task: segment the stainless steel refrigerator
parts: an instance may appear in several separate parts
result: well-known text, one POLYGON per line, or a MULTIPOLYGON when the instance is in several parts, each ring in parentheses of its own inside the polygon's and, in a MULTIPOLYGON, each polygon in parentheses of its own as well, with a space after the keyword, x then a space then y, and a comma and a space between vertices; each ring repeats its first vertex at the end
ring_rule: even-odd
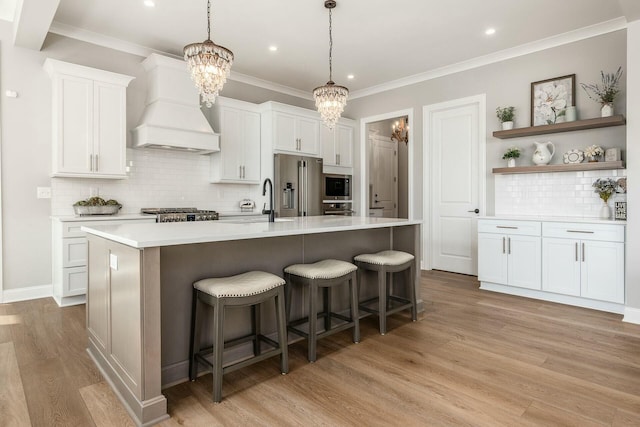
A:
POLYGON ((275 180, 274 184, 276 216, 281 217, 310 216, 322 215, 322 159, 318 158, 293 155, 275 154, 274 158, 275 174, 275 180))

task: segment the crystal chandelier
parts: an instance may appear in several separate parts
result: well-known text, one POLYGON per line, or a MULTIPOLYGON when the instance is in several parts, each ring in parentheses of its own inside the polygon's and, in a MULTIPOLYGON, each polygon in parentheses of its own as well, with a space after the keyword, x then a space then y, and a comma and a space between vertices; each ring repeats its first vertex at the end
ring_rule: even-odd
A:
POLYGON ((403 117, 400 121, 396 121, 392 127, 392 131, 391 140, 395 140, 399 142, 403 142, 408 143, 408 132, 409 128, 407 119, 406 123, 403 117))
POLYGON ((329 80, 324 86, 318 87, 313 90, 313 96, 315 100, 316 106, 325 124, 329 129, 333 129, 345 107, 349 91, 346 87, 337 85, 332 80, 332 49, 333 45, 332 34, 332 9, 336 7, 336 1, 328 0, 324 2, 325 8, 329 9, 329 72, 329 80))
POLYGON ((200 93, 207 107, 211 107, 214 102, 217 95, 224 85, 230 73, 230 69, 233 62, 234 56, 232 52, 224 47, 215 44, 210 38, 211 28, 210 24, 211 20, 210 16, 211 2, 208 0, 207 3, 207 40, 201 43, 193 43, 184 47, 183 51, 185 60, 191 73, 191 77, 200 93))

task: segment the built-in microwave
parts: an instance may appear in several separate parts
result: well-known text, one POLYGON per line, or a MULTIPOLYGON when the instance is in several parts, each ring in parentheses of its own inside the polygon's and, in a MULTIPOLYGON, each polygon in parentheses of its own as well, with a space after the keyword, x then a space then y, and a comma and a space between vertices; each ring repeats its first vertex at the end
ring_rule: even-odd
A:
POLYGON ((352 175, 323 174, 323 200, 352 200, 352 175))

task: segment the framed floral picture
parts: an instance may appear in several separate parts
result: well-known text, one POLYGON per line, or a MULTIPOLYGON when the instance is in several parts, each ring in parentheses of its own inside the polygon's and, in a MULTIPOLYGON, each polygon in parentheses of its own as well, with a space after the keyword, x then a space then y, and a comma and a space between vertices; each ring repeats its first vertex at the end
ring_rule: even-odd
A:
POLYGON ((553 124, 561 121, 567 107, 574 105, 575 97, 575 74, 559 77, 531 83, 531 126, 535 126, 553 124))

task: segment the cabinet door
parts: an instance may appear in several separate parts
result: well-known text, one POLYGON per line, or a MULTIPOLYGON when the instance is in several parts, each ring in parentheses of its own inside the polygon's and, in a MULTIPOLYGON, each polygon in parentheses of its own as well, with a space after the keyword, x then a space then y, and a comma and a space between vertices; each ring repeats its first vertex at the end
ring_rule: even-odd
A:
POLYGON ((508 267, 508 284, 512 286, 541 290, 541 238, 536 236, 529 236, 509 235, 507 239, 508 267))
POLYGON ((337 154, 335 144, 335 139, 336 127, 334 130, 330 130, 325 126, 320 126, 320 137, 322 150, 323 166, 337 166, 337 154))
POLYGON ((62 266, 65 267, 87 266, 87 239, 84 237, 79 237, 77 238, 68 238, 62 239, 63 253, 62 251, 63 259, 62 266))
POLYGON ((579 240, 555 238, 543 238, 542 247, 542 290, 567 295, 580 296, 580 278, 581 274, 580 249, 580 244, 579 240))
POLYGON ((97 81, 94 84, 94 120, 93 129, 94 139, 93 152, 94 158, 93 173, 103 175, 126 175, 125 169, 126 165, 126 91, 124 87, 97 81))
POLYGON ((242 178, 241 170, 242 162, 243 143, 242 114, 240 110, 229 108, 221 108, 220 115, 220 145, 220 155, 222 160, 219 164, 221 171, 221 180, 238 180, 242 178))
POLYGON ((260 114, 252 112, 243 112, 243 130, 244 134, 243 153, 243 176, 245 181, 250 182, 259 183, 261 176, 261 121, 260 114))
POLYGON ((290 151, 298 151, 298 148, 296 132, 296 118, 297 117, 283 113, 277 112, 274 115, 274 139, 273 143, 274 149, 290 151))
POLYGON ((318 120, 303 117, 299 117, 297 120, 297 138, 299 138, 300 153, 315 156, 319 155, 319 133, 320 135, 319 126, 320 124, 318 120))
POLYGON ((335 129, 336 133, 335 146, 336 153, 338 157, 338 165, 345 167, 353 167, 353 128, 348 126, 338 125, 335 129))
POLYGON ((62 296, 65 297, 80 295, 84 295, 87 291, 88 271, 87 265, 81 267, 63 268, 63 292, 62 296))
POLYGON ((624 243, 614 242, 590 241, 581 241, 581 247, 582 251, 581 258, 582 263, 581 271, 582 275, 581 286, 581 296, 583 297, 617 303, 624 303, 624 243))
POLYGON ((500 284, 507 284, 507 266, 506 243, 506 237, 500 234, 478 233, 478 280, 500 284))
POLYGON ((57 147, 54 146, 56 160, 53 165, 53 174, 60 173, 92 173, 93 163, 93 81, 85 78, 70 76, 61 76, 57 81, 57 90, 56 103, 54 107, 53 117, 57 147))

